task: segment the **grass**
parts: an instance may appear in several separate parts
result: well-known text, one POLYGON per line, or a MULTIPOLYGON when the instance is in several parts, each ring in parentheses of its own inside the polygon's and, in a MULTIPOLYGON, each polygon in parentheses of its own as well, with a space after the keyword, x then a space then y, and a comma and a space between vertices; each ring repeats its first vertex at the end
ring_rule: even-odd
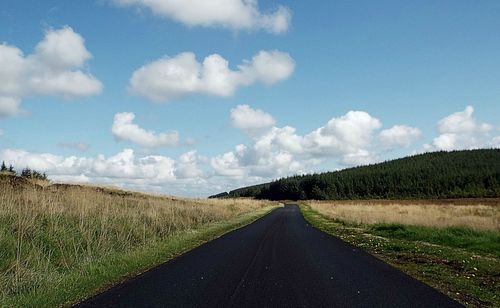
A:
POLYGON ((307 203, 315 210, 329 217, 354 223, 365 224, 390 223, 394 224, 428 226, 434 228, 442 228, 459 226, 477 230, 485 230, 500 231, 500 199, 487 199, 473 200, 460 200, 422 200, 388 201, 384 200, 360 201, 311 201, 307 203))
MULTIPOLYGON (((324 231, 362 248, 377 257, 439 290, 467 306, 474 307, 500 307, 500 232, 494 230, 480 229, 474 224, 475 229, 470 226, 463 226, 463 220, 455 220, 460 222, 459 226, 424 226, 407 224, 414 219, 401 219, 396 223, 380 222, 372 224, 360 221, 361 214, 353 215, 358 219, 346 220, 346 216, 336 217, 325 205, 313 207, 303 202, 301 209, 306 219, 312 224, 324 231)), ((389 204, 385 204, 384 211, 391 211, 389 204)), ((378 217, 396 217, 384 213, 378 217)), ((399 208, 396 204, 393 208, 396 212, 399 208)), ((476 222, 473 218, 467 221, 476 222)), ((456 215, 448 213, 449 217, 456 215)))
POLYGON ((432 228, 432 227, 396 224, 377 224, 368 226, 368 231, 372 234, 383 237, 411 241, 419 241, 456 248, 460 248, 469 251, 494 255, 496 258, 500 258, 500 232, 492 231, 477 231, 469 228, 461 227, 432 228))
POLYGON ((180 199, 136 193, 107 188, 70 185, 49 185, 44 187, 13 177, 2 176, 0 180, 0 307, 23 307, 27 306, 48 307, 69 305, 117 282, 161 263, 220 235, 255 220, 278 205, 269 202, 244 199, 229 200, 180 199))

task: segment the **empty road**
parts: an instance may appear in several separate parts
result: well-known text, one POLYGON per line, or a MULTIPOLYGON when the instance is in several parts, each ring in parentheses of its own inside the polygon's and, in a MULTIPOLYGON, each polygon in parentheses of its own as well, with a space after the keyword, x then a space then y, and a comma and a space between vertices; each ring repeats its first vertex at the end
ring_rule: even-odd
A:
POLYGON ((303 217, 295 204, 278 209, 249 225, 220 237, 119 285, 78 305, 82 307, 427 307, 463 307, 448 297, 355 247, 312 227, 303 217))

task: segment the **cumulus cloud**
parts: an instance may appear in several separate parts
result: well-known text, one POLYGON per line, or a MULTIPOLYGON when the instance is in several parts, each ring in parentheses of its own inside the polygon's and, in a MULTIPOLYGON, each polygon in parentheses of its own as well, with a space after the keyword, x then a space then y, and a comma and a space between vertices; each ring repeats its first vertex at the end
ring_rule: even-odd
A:
POLYGON ((203 177, 203 171, 200 166, 200 162, 204 162, 206 159, 198 154, 196 150, 192 150, 181 155, 177 161, 175 171, 175 176, 180 179, 186 179, 199 178, 203 177))
POLYGON ((50 179, 55 181, 76 182, 88 182, 114 185, 131 189, 137 189, 147 191, 157 191, 181 194, 192 193, 206 193, 210 190, 210 185, 201 185, 205 181, 203 172, 198 167, 199 162, 204 160, 195 152, 189 152, 182 155, 177 160, 166 156, 158 155, 149 155, 138 158, 132 149, 126 149, 114 155, 107 157, 103 155, 98 155, 93 157, 77 156, 63 156, 46 153, 34 153, 18 149, 5 149, 0 151, 0 160, 4 160, 7 164, 11 164, 17 168, 29 167, 48 174, 50 179))
MULTIPOLYGON (((256 119, 260 119, 267 114, 272 120, 261 127, 267 129, 259 135, 253 135, 252 145, 238 145, 234 150, 212 158, 211 165, 217 175, 223 176, 238 177, 250 176, 264 178, 272 178, 294 174, 300 174, 311 170, 313 166, 317 165, 326 159, 331 159, 345 165, 353 165, 370 163, 376 159, 370 150, 373 145, 373 133, 382 126, 381 121, 362 111, 350 111, 342 116, 333 118, 323 126, 305 135, 297 134, 296 129, 290 126, 276 127, 270 124, 275 121, 271 116, 260 110, 256 119)), ((247 106, 243 107, 239 106, 230 114, 234 123, 234 111, 238 110, 242 115, 250 113, 249 123, 242 121, 239 128, 246 130, 250 127, 260 126, 253 122, 261 123, 251 117, 257 112, 247 106)))
POLYGON ((238 30, 256 30, 263 29, 269 32, 277 34, 286 32, 289 27, 291 19, 291 13, 289 9, 283 6, 279 6, 273 12, 263 13, 259 9, 257 0, 185 0, 181 1, 175 0, 113 0, 116 4, 124 6, 136 6, 149 8, 154 14, 165 17, 171 18, 189 26, 202 26, 209 27, 218 26, 238 30))
POLYGON ((383 145, 388 148, 399 147, 408 147, 416 140, 421 137, 421 132, 418 128, 405 125, 396 125, 388 129, 382 130, 379 135, 380 140, 383 145))
POLYGON ((251 132, 263 130, 271 127, 275 125, 276 121, 270 114, 263 111, 259 109, 253 109, 247 105, 239 105, 232 109, 231 108, 230 116, 233 127, 251 132))
POLYGON ((245 175, 244 167, 240 166, 240 162, 238 158, 234 152, 227 152, 217 156, 211 159, 211 166, 215 171, 217 175, 235 177, 241 177, 245 175))
MULTIPOLYGON (((327 123, 305 134, 301 134, 292 126, 277 127, 274 118, 264 111, 245 105, 240 105, 231 110, 231 120, 234 126, 246 132, 250 129, 261 129, 258 134, 250 134, 248 144, 238 144, 233 149, 211 157, 206 157, 193 150, 180 155, 177 159, 161 155, 145 155, 138 157, 132 149, 126 149, 112 156, 97 155, 92 157, 80 156, 63 156, 46 153, 32 153, 17 149, 8 149, 0 150, 0 159, 19 168, 27 166, 49 174, 51 180, 111 184, 134 189, 180 194, 201 195, 271 180, 275 178, 318 171, 329 170, 343 166, 351 166, 373 163, 385 158, 387 151, 407 146, 421 135, 420 131, 416 128, 405 125, 397 125, 381 131, 382 122, 367 112, 361 111, 350 111, 343 115, 331 118, 327 123)), ((446 142, 461 146, 473 137, 475 147, 500 147, 499 128, 480 122, 474 118, 472 106, 463 111, 454 113, 438 122, 439 136, 435 138, 432 145, 427 145, 431 151, 446 138, 452 138, 446 142)), ((161 134, 145 130, 133 123, 134 113, 120 113, 117 121, 127 128, 123 130, 129 141, 148 139, 159 141, 161 134)))
POLYGON ((367 113, 362 111, 349 111, 343 116, 329 120, 325 125, 305 135, 298 135, 295 128, 287 126, 281 128, 277 127, 273 127, 264 135, 259 137, 255 142, 255 147, 262 151, 267 151, 276 146, 290 153, 313 157, 341 156, 342 155, 357 152, 371 145, 373 132, 381 127, 381 121, 367 113))
MULTIPOLYGON (((269 116, 273 121, 267 121, 268 125, 262 125, 262 131, 258 134, 250 134, 251 142, 247 144, 239 144, 233 150, 211 158, 210 163, 216 177, 231 179, 227 185, 233 187, 232 182, 239 183, 244 180, 260 182, 280 177, 323 170, 332 170, 331 164, 334 163, 338 166, 353 166, 373 163, 383 160, 388 151, 410 147, 422 134, 419 128, 406 125, 398 125, 382 130, 382 122, 365 111, 350 111, 341 116, 331 118, 326 124, 305 134, 301 134, 292 126, 276 127, 272 116, 261 110, 258 111, 242 104, 231 111, 231 119, 234 127, 247 131, 249 127, 261 127, 258 120, 269 116), (241 112, 242 118, 248 117, 248 123, 242 120, 239 126, 234 124, 238 121, 235 116, 236 111, 241 112)), ((474 147, 500 147, 500 135, 489 139, 489 134, 497 130, 489 124, 480 122, 472 117, 473 109, 469 107, 462 112, 455 113, 439 121, 438 126, 440 134, 434 141, 437 146, 445 138, 455 138, 447 141, 455 146, 449 149, 461 148, 464 144, 474 144, 474 147)))
POLYGON ((59 146, 64 148, 71 149, 75 149, 79 151, 85 152, 86 151, 90 148, 90 145, 88 143, 80 142, 63 142, 58 144, 60 145, 59 146))
POLYGON ((218 54, 213 54, 206 57, 200 64, 192 52, 181 53, 172 58, 164 57, 143 66, 134 72, 129 82, 129 88, 134 93, 156 102, 167 101, 173 98, 193 94, 205 94, 225 97, 230 96, 236 91, 238 87, 251 85, 256 82, 261 82, 270 85, 286 79, 294 72, 295 64, 289 54, 275 50, 271 51, 261 51, 250 61, 245 61, 235 70, 230 70, 228 61, 218 54))
POLYGON ((131 112, 124 112, 115 114, 112 129, 112 134, 119 140, 123 140, 132 142, 144 147, 177 146, 179 139, 179 135, 177 131, 173 131, 160 133, 144 129, 133 123, 135 116, 135 114, 131 112))
POLYGON ((370 164, 376 162, 376 158, 374 156, 370 151, 364 149, 360 149, 355 152, 348 153, 344 155, 343 156, 340 161, 340 163, 346 166, 354 166, 365 165, 370 164))
POLYGON ((69 26, 56 30, 52 29, 47 31, 43 40, 37 44, 33 53, 27 56, 18 48, 4 43, 0 45, 0 103, 0 117, 11 116, 21 113, 20 104, 23 97, 38 95, 50 95, 62 97, 67 99, 98 94, 102 89, 101 82, 84 70, 85 62, 91 58, 91 54, 84 45, 84 39, 69 26))
POLYGON ((471 106, 467 106, 464 111, 456 112, 440 120, 437 126, 439 134, 436 138, 434 138, 431 144, 425 144, 423 149, 428 151, 437 150, 443 150, 448 151, 452 150, 469 149, 484 147, 491 144, 490 137, 490 133, 494 127, 491 124, 478 122, 473 115, 475 109, 471 106))
POLYGON ((372 140, 373 132, 382 126, 380 120, 363 111, 350 111, 338 118, 333 118, 324 126, 309 134, 304 137, 304 149, 312 154, 317 156, 336 155, 344 155, 354 153, 364 149, 369 146, 372 140))
POLYGON ((474 108, 471 106, 467 106, 464 111, 454 113, 442 119, 438 123, 438 131, 443 134, 448 133, 452 133, 456 134, 476 132, 487 132, 492 129, 492 125, 485 123, 478 123, 474 117, 473 118, 474 108))

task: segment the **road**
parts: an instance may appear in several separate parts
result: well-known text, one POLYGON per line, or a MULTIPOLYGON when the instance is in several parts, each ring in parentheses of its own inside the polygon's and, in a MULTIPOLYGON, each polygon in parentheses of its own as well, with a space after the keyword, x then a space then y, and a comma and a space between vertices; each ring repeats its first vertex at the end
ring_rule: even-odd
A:
POLYGON ((456 302, 432 288, 414 279, 363 251, 337 238, 331 236, 313 227, 304 219, 297 205, 288 205, 272 212, 251 224, 220 237, 119 285, 80 304, 79 307, 427 307, 463 307, 456 302))

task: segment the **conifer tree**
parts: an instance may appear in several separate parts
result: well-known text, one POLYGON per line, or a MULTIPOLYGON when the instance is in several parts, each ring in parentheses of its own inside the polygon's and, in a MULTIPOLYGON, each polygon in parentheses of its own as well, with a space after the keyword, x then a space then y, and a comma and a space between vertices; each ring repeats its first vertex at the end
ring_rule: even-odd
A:
POLYGON ((261 199, 281 200, 320 199, 369 199, 378 198, 401 199, 500 197, 500 149, 481 149, 460 151, 427 153, 372 165, 350 168, 339 171, 283 178, 269 183, 237 189, 229 192, 229 197, 253 197, 261 199))
POLYGON ((27 178, 31 178, 32 176, 32 172, 30 168, 28 167, 26 167, 26 168, 22 170, 21 175, 23 177, 27 178))

